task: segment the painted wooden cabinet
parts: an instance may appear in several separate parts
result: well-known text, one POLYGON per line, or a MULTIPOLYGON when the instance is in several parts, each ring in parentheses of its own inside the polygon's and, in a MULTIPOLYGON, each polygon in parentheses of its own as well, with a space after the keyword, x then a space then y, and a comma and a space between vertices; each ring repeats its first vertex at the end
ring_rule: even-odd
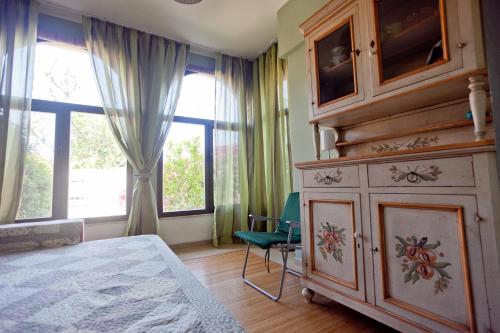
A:
POLYGON ((314 126, 315 161, 295 164, 302 176, 303 294, 309 301, 316 291, 403 332, 500 332, 500 194, 495 160, 494 131, 487 95, 488 87, 482 36, 480 0, 332 0, 299 26, 305 37, 309 101, 309 123, 314 126), (335 132, 335 142, 324 146, 336 146, 338 158, 320 161, 320 127, 335 132))
POLYGON ((498 197, 498 183, 495 172, 493 147, 471 150, 438 152, 405 156, 382 157, 357 161, 331 161, 309 162, 297 165, 302 174, 302 215, 304 295, 311 296, 314 290, 404 332, 491 332, 499 323, 495 315, 499 311, 495 300, 500 297, 498 276, 487 271, 488 262, 498 262, 498 253, 491 235, 500 219, 499 210, 493 208, 498 197), (334 181, 323 182, 326 177, 335 177, 334 181), (485 179, 494 189, 485 185, 485 179))

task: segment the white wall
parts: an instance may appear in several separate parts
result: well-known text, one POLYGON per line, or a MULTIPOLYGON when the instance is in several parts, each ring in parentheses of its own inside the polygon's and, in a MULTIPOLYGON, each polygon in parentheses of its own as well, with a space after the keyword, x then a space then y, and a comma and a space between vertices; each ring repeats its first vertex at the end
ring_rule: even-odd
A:
MULTIPOLYGON (((321 8, 328 0, 289 0, 285 5, 278 10, 278 38, 279 56, 288 60, 288 92, 289 114, 290 135, 292 155, 292 164, 299 162, 314 160, 315 156, 312 127, 308 123, 308 113, 309 107, 307 94, 309 90, 306 73, 306 54, 304 38, 299 29, 299 25, 317 10, 321 8)), ((300 180, 298 170, 293 166, 293 190, 297 192, 300 188, 300 180)), ((325 152, 321 152, 323 157, 327 155, 325 152)))
MULTIPOLYGON (((211 240, 212 234, 213 214, 206 214, 204 215, 199 215, 165 218, 160 220, 160 236, 167 244, 171 245, 209 240, 211 240)), ((125 230, 126 222, 100 222, 85 225, 85 241, 119 237, 123 236, 125 230)))

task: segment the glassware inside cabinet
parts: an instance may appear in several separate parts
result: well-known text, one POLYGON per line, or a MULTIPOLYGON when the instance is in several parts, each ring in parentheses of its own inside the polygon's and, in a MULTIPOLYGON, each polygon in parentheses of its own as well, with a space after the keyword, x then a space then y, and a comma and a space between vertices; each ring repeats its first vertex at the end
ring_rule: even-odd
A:
MULTIPOLYGON (((446 61, 448 57, 446 46, 446 37, 444 33, 444 4, 443 0, 420 0, 416 1, 398 0, 375 0, 375 11, 378 37, 379 79, 382 82, 418 72, 446 61)), ((375 48, 375 42, 372 41, 371 47, 375 48)))
POLYGON ((317 98, 319 106, 356 94, 357 90, 356 84, 355 65, 355 58, 353 55, 354 42, 352 22, 352 16, 323 37, 315 41, 315 52, 317 68, 316 74, 317 86, 317 98))

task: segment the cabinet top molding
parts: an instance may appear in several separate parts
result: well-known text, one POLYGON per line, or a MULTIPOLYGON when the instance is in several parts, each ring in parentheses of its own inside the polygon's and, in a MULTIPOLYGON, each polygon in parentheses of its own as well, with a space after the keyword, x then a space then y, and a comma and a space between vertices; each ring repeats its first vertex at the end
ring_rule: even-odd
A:
POLYGON ((336 15, 341 11, 354 2, 354 0, 334 0, 324 5, 324 6, 319 9, 310 17, 299 26, 299 29, 304 36, 308 35, 315 30, 318 26, 322 24, 336 15))

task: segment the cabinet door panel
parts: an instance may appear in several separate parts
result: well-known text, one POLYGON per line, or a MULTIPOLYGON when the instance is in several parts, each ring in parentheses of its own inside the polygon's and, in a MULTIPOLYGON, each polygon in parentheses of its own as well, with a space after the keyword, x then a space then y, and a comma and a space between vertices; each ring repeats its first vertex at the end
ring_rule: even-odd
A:
POLYGON ((363 272, 363 262, 361 232, 360 200, 358 193, 321 193, 305 192, 304 196, 306 204, 306 227, 305 248, 307 252, 307 278, 317 281, 336 290, 363 300, 365 299, 363 272))
POLYGON ((477 280, 482 278, 482 259, 477 224, 473 221, 477 210, 474 196, 444 195, 371 194, 370 198, 373 240, 373 245, 378 251, 374 252, 374 262, 376 290, 376 305, 390 311, 406 317, 438 331, 474 331, 476 327, 476 314, 473 305, 486 311, 484 292, 484 284, 477 280), (478 283, 474 286, 475 300, 471 292, 472 286, 470 272, 473 268, 476 272, 474 278, 478 283))
POLYGON ((369 15, 370 21, 370 42, 369 46, 371 54, 370 61, 374 96, 397 89, 461 68, 463 63, 461 48, 456 46, 460 43, 460 33, 458 15, 458 8, 456 0, 433 0, 411 1, 389 0, 373 0, 369 15))
POLYGON ((327 22, 312 35, 308 39, 309 59, 310 69, 309 73, 312 93, 311 103, 313 116, 315 116, 364 99, 362 56, 360 52, 361 40, 359 17, 359 6, 356 4, 346 9, 327 22))

